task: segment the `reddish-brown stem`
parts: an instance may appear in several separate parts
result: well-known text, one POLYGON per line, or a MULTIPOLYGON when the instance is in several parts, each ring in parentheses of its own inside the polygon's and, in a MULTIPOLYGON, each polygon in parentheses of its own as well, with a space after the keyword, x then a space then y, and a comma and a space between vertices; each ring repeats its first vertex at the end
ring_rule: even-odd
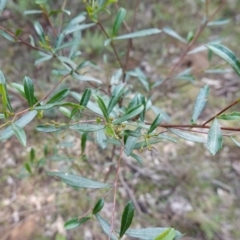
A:
POLYGON ((43 49, 33 46, 27 42, 24 41, 20 38, 15 36, 15 34, 14 34, 2 26, 0 26, 0 29, 7 33, 8 34, 12 37, 19 43, 23 44, 32 49, 46 53, 48 53, 48 52, 43 50, 43 49))
POLYGON ((225 3, 226 0, 222 0, 220 4, 216 10, 202 23, 199 26, 194 36, 194 37, 191 42, 190 41, 186 48, 181 55, 179 59, 176 63, 172 68, 169 73, 161 84, 160 86, 161 86, 172 77, 172 76, 176 70, 180 65, 182 62, 184 58, 187 54, 188 52, 195 43, 207 25, 215 16, 220 10, 225 3))
POLYGON ((43 14, 47 21, 53 32, 56 38, 58 35, 56 29, 54 28, 49 18, 48 14, 44 8, 43 10, 43 14))
POLYGON ((120 168, 121 164, 121 160, 123 151, 123 147, 121 147, 120 153, 119 155, 117 168, 115 178, 113 188, 114 186, 114 194, 113 205, 112 212, 111 225, 110 229, 109 236, 108 240, 111 240, 111 236, 113 232, 114 228, 114 219, 116 208, 117 191, 117 186, 119 175, 120 168))
POLYGON ((202 126, 204 126, 208 123, 210 122, 215 118, 220 115, 227 110, 240 102, 240 99, 238 99, 223 109, 208 120, 205 122, 204 122, 202 126))
MULTIPOLYGON (((178 124, 161 124, 157 126, 165 128, 167 129, 170 128, 178 128, 176 129, 183 128, 191 128, 189 129, 197 128, 204 129, 208 129, 212 126, 206 125, 208 126, 204 125, 206 126, 200 125, 192 125, 188 124, 190 125, 185 124, 187 125, 182 124, 184 125, 178 124)), ((226 127, 221 127, 221 130, 234 131, 240 132, 240 128, 226 127)), ((147 122, 145 122, 145 124, 150 125, 153 123, 147 122)))
MULTIPOLYGON (((119 64, 123 71, 124 71, 124 67, 120 59, 114 44, 111 40, 111 43, 110 44, 113 50, 119 64)), ((100 22, 97 23, 107 38, 111 38, 110 37, 107 32, 106 32, 104 28, 100 22)))

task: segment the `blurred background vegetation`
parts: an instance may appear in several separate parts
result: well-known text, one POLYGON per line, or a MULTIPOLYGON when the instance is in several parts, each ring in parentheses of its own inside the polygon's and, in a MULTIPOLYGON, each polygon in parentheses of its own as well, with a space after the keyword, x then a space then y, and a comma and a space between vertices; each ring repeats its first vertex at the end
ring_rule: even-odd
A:
MULTIPOLYGON (((157 151, 141 153, 144 160, 141 165, 128 158, 124 159, 124 168, 121 173, 118 195, 118 213, 130 198, 134 200, 136 205, 135 227, 160 227, 171 226, 186 234, 186 239, 209 240, 231 240, 240 239, 240 161, 239 156, 240 150, 225 138, 226 144, 222 151, 213 157, 199 144, 181 141, 177 144, 171 143, 158 144, 157 151)), ((84 153, 81 152, 80 136, 67 134, 63 140, 61 134, 42 134, 28 127, 28 146, 25 150, 14 137, 0 144, 0 239, 19 240, 43 240, 106 239, 106 235, 99 235, 100 229, 94 222, 69 231, 63 229, 64 222, 71 218, 83 215, 105 192, 86 190, 76 190, 46 176, 46 171, 55 169, 64 171, 72 168, 84 176, 89 176, 100 181, 114 179, 114 171, 110 173, 113 157, 111 149, 103 152, 93 143, 89 143, 84 153)), ((205 52, 187 55, 178 72, 190 67, 195 80, 191 81, 171 79, 159 91, 152 93, 146 92, 137 81, 132 83, 144 96, 152 97, 152 101, 171 118, 174 123, 189 123, 195 99, 200 87, 209 83, 211 90, 208 106, 201 116, 203 121, 206 120, 239 96, 240 79, 231 71, 226 71, 220 74, 206 73, 205 70, 219 64, 225 68, 229 68, 215 56, 210 63, 205 52)), ((200 23, 205 10, 202 0, 139 1, 119 1, 118 5, 127 9, 126 21, 130 26, 136 17, 135 30, 155 27, 159 28, 170 27, 183 37, 187 36, 190 31, 194 31, 200 23), (136 6, 139 10, 134 18, 136 6)), ((0 36, 0 67, 9 82, 22 83, 23 77, 28 76, 34 80, 36 94, 40 97, 59 79, 51 74, 51 70, 58 67, 58 63, 52 61, 34 66, 34 62, 38 57, 38 53, 22 45, 10 42, 0 36)), ((184 44, 164 34, 134 40, 128 66, 129 70, 139 67, 149 79, 152 84, 164 78, 171 67, 177 60, 184 48, 184 44)), ((82 39, 80 44, 81 60, 89 60, 101 68, 95 72, 104 83, 104 87, 108 87, 110 77, 118 67, 111 48, 102 46, 105 39, 99 28, 96 26, 82 32, 82 39)), ((227 0, 226 4, 215 19, 230 19, 226 25, 207 27, 194 47, 219 39, 240 57, 239 41, 240 37, 240 0, 227 0)), ((48 23, 41 15, 23 15, 25 10, 36 9, 37 5, 32 1, 9 0, 6 8, 0 18, 0 24, 13 32, 21 28, 21 38, 29 42, 29 35, 36 36, 32 23, 37 19, 51 38, 51 33, 48 23)), ((66 2, 72 17, 85 10, 83 4, 76 0, 68 1, 49 1, 53 9, 60 9, 63 3, 66 2)), ((14 89, 9 87, 14 107, 20 110, 25 109, 19 96, 14 89)), ((103 14, 101 21, 104 26, 112 26, 116 10, 113 6, 111 15, 103 14)), ((89 84, 68 80, 65 85, 80 92, 89 84)), ((106 218, 110 218, 112 199, 108 196, 103 212, 106 218)), ((126 50, 126 42, 119 42, 118 48, 123 57, 126 50)), ((55 120, 62 118, 54 112, 49 112, 48 117, 55 120)), ((210 10, 214 9, 221 1, 211 0, 210 10)), ((53 17, 52 22, 58 30, 59 18, 53 17)), ((68 15, 63 18, 67 21, 68 15)), ((155 118, 150 115, 149 119, 155 118)))

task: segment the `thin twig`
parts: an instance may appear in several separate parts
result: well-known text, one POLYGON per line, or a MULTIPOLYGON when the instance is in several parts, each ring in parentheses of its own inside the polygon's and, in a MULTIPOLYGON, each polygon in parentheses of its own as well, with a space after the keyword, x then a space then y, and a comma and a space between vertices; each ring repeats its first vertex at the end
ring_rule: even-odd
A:
POLYGON ((204 126, 208 123, 214 119, 218 116, 220 115, 227 110, 240 102, 240 99, 238 99, 232 103, 222 110, 216 114, 208 120, 205 122, 204 122, 202 126, 204 126))
POLYGON ((117 186, 119 174, 121 163, 122 155, 123 151, 123 147, 121 147, 120 153, 119 155, 117 168, 114 182, 113 187, 114 185, 114 194, 113 205, 112 212, 111 225, 110 229, 109 236, 108 240, 111 240, 111 236, 113 232, 114 228, 114 219, 116 208, 117 191, 117 186))
POLYGON ((129 187, 127 183, 124 179, 123 174, 122 176, 122 171, 120 171, 119 176, 120 181, 123 186, 127 192, 134 205, 135 209, 137 210, 138 214, 142 214, 141 208, 140 207, 135 197, 133 192, 130 187, 129 187))
POLYGON ((160 86, 161 86, 167 81, 171 78, 175 71, 180 65, 182 62, 184 58, 187 54, 188 52, 195 43, 203 31, 206 27, 207 25, 215 16, 220 10, 223 6, 225 4, 226 0, 222 0, 219 6, 218 7, 209 18, 205 19, 199 26, 191 42, 189 42, 186 48, 182 54, 181 55, 179 59, 176 63, 172 68, 169 73, 165 79, 161 84, 160 86))
MULTIPOLYGON (((122 70, 123 69, 124 71, 124 67, 120 59, 115 46, 113 42, 112 43, 112 40, 110 44, 113 50, 119 64, 122 70)), ((110 37, 106 31, 105 30, 101 23, 102 22, 99 22, 97 23, 107 38, 111 38, 110 37)))
POLYGON ((16 35, 2 26, 0 26, 0 29, 7 33, 8 34, 16 40, 16 42, 20 43, 27 46, 28 47, 35 50, 40 51, 44 53, 48 53, 48 52, 40 48, 33 46, 27 42, 24 41, 20 38, 16 36, 14 36, 16 35))

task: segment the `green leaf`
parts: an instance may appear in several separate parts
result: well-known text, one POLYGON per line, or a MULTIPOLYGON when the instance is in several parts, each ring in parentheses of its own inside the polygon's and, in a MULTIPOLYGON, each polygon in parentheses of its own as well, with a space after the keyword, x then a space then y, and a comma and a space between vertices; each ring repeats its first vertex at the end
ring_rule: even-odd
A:
POLYGON ((37 59, 34 63, 35 66, 41 63, 49 60, 53 58, 53 55, 46 54, 44 57, 37 59))
POLYGON ((4 119, 5 117, 5 115, 0 113, 0 119, 4 119))
POLYGON ((38 106, 33 109, 38 110, 46 110, 59 106, 67 106, 75 108, 77 108, 81 109, 82 107, 78 104, 70 102, 54 102, 56 103, 47 104, 38 106))
POLYGON ((7 90, 6 81, 4 76, 1 70, 0 71, 0 93, 1 99, 3 106, 3 111, 5 115, 5 117, 7 116, 6 111, 7 113, 7 108, 10 112, 14 112, 13 111, 9 98, 7 90))
MULTIPOLYGON (((111 228, 110 224, 98 214, 96 214, 96 217, 103 230, 107 236, 109 236, 111 228)), ((118 239, 114 234, 113 232, 111 235, 111 240, 118 240, 118 239)))
POLYGON ((36 128, 37 131, 48 133, 49 132, 55 132, 67 129, 67 126, 66 125, 62 126, 50 125, 38 125, 36 128))
POLYGON ((218 120, 215 118, 209 130, 208 135, 207 143, 207 147, 212 155, 214 155, 222 148, 222 144, 223 140, 221 129, 218 120))
POLYGON ((26 10, 28 11, 24 11, 24 15, 37 14, 42 14, 42 10, 26 10))
POLYGON ((128 74, 129 75, 137 78, 141 83, 146 90, 147 91, 151 90, 150 89, 149 83, 147 78, 145 74, 142 72, 140 68, 136 68, 132 71, 129 71, 128 74))
POLYGON ((93 209, 92 214, 94 214, 94 215, 100 212, 102 209, 104 205, 104 200, 102 197, 101 200, 100 198, 96 204, 93 209))
POLYGON ((13 123, 12 124, 12 129, 15 135, 18 139, 21 144, 25 147, 26 147, 27 140, 26 137, 25 131, 22 129, 24 128, 22 128, 17 125, 13 123))
POLYGON ((133 108, 121 117, 113 121, 113 124, 119 124, 130 119, 131 119, 139 114, 144 110, 144 106, 143 105, 139 105, 133 108))
POLYGON ((0 35, 1 35, 8 40, 12 42, 15 42, 15 40, 11 35, 6 32, 2 30, 0 30, 0 35))
POLYGON ((127 34, 113 38, 113 40, 117 40, 128 39, 134 38, 143 37, 151 35, 160 33, 161 31, 162 30, 155 28, 150 29, 142 30, 127 34))
POLYGON ((66 222, 65 221, 64 228, 68 230, 71 229, 75 228, 81 225, 91 219, 90 217, 84 217, 80 219, 79 218, 75 218, 71 219, 66 222))
MULTIPOLYGON (((37 114, 37 111, 31 111, 21 117, 20 119, 15 122, 15 125, 17 125, 22 128, 26 126, 26 125, 32 121, 37 114)), ((0 140, 5 140, 11 137, 14 133, 11 126, 7 127, 6 129, 1 132, 0 133, 0 140)))
POLYGON ((87 140, 87 134, 85 131, 82 135, 81 140, 81 153, 82 155, 85 151, 86 144, 87 140))
POLYGON ((195 142, 206 143, 206 139, 202 137, 192 134, 189 133, 185 131, 171 128, 167 129, 179 137, 189 141, 195 142))
POLYGON ((204 108, 206 104, 209 93, 209 87, 210 86, 206 85, 202 88, 201 88, 197 97, 196 100, 193 113, 191 121, 192 123, 196 123, 195 122, 198 118, 204 108))
POLYGON ((34 92, 34 88, 32 80, 28 77, 25 77, 24 80, 24 89, 25 95, 30 107, 32 107, 34 105, 35 101, 34 92))
MULTIPOLYGON (((127 230, 126 235, 130 236, 131 237, 138 238, 136 239, 148 240, 156 238, 157 236, 165 231, 170 228, 144 228, 142 229, 131 229, 127 230)), ((175 238, 176 239, 181 238, 183 235, 179 232, 175 230, 176 235, 175 238)))
POLYGON ((240 147, 240 142, 235 139, 236 138, 230 137, 233 142, 239 147, 240 147))
POLYGON ((174 240, 176 235, 176 231, 172 228, 169 228, 167 229, 162 233, 155 238, 153 239, 156 240, 174 240))
POLYGON ((95 78, 89 76, 81 75, 78 74, 74 72, 73 71, 72 76, 78 80, 83 81, 89 81, 99 83, 97 84, 101 84, 103 83, 99 80, 95 78))
POLYGON ((11 83, 11 86, 17 90, 24 98, 26 98, 24 90, 24 86, 20 84, 16 83, 11 83))
POLYGON ((67 35, 76 31, 81 31, 88 28, 92 27, 96 25, 95 23, 88 23, 90 24, 85 24, 70 26, 66 29, 64 30, 64 34, 67 35))
MULTIPOLYGON (((87 108, 93 112, 94 112, 102 116, 103 116, 101 109, 95 104, 93 102, 89 101, 87 105, 87 108)), ((75 92, 71 92, 71 95, 78 101, 82 100, 81 99, 81 95, 75 92)))
POLYGON ((177 33, 172 29, 169 27, 164 27, 163 30, 163 32, 172 37, 184 43, 186 43, 188 42, 177 33))
MULTIPOLYGON (((138 137, 133 136, 129 136, 128 135, 127 140, 125 144, 125 148, 124 151, 127 156, 130 156, 132 154, 132 150, 133 151, 138 140, 138 137)), ((141 132, 141 128, 139 128, 135 131, 133 132, 136 134, 140 134, 141 132)))
POLYGON ((105 126, 103 125, 86 124, 74 124, 76 125, 71 125, 70 128, 71 129, 80 131, 85 132, 92 132, 97 131, 103 129, 104 129, 105 126))
POLYGON ((206 46, 213 52, 222 58, 228 63, 229 63, 238 75, 240 76, 240 63, 238 59, 232 51, 224 46, 220 44, 211 44, 206 46))
POLYGON ((122 237, 130 226, 131 225, 134 214, 134 206, 132 202, 133 201, 129 201, 125 207, 122 215, 121 222, 120 232, 119 237, 122 238, 122 237))
POLYGON ((207 26, 219 26, 227 24, 230 22, 230 19, 218 19, 220 20, 213 21, 208 23, 207 26))
POLYGON ((31 174, 32 172, 30 164, 27 162, 24 164, 25 168, 28 172, 29 173, 31 174))
POLYGON ((35 158, 35 151, 32 147, 30 151, 30 162, 33 163, 35 158))
POLYGON ((113 91, 112 95, 108 104, 107 110, 108 114, 110 114, 115 106, 119 101, 122 96, 124 90, 124 86, 126 85, 122 84, 120 85, 115 87, 113 91))
POLYGON ((36 22, 36 20, 33 24, 36 31, 41 42, 45 44, 46 44, 45 35, 42 27, 39 22, 36 22))
POLYGON ((62 9, 58 9, 56 10, 51 10, 48 15, 50 18, 51 15, 55 15, 59 13, 65 13, 70 16, 71 14, 72 13, 68 10, 62 9))
POLYGON ((71 186, 79 188, 100 189, 98 188, 110 188, 111 186, 111 185, 95 181, 85 178, 67 173, 61 172, 48 172, 48 175, 56 177, 58 177, 65 183, 71 186))
POLYGON ((62 90, 57 93, 52 97, 51 98, 47 103, 47 104, 51 104, 53 103, 62 101, 65 97, 66 98, 70 91, 69 89, 64 89, 62 90))
POLYGON ((231 112, 233 113, 226 114, 222 114, 216 118, 223 120, 240 120, 240 112, 231 112))
POLYGON ((149 134, 155 130, 158 126, 162 120, 162 118, 161 114, 158 114, 157 116, 151 125, 147 133, 149 134))
POLYGON ((126 10, 124 8, 120 8, 118 11, 117 15, 114 22, 112 32, 112 37, 116 36, 123 21, 126 15, 126 10))
POLYGON ((136 160, 141 164, 143 163, 142 158, 140 156, 133 153, 132 152, 130 156, 136 160))
POLYGON ((6 5, 7 1, 8 0, 0 0, 0 14, 4 9, 6 5))
POLYGON ((109 122, 109 116, 106 106, 104 102, 100 96, 97 96, 97 101, 98 105, 100 108, 102 112, 104 117, 105 117, 106 121, 109 122))
POLYGON ((86 107, 88 103, 91 96, 91 89, 87 89, 89 88, 85 89, 85 90, 80 101, 80 105, 84 107, 86 107))
POLYGON ((107 146, 107 139, 104 129, 99 129, 101 130, 96 131, 96 140, 98 145, 103 149, 105 149, 107 146))

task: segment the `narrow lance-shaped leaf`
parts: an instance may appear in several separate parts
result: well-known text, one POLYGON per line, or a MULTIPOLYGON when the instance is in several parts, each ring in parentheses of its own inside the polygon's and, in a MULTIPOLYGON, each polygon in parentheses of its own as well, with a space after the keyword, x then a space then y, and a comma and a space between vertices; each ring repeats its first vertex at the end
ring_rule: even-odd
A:
POLYGON ((64 228, 69 230, 70 229, 76 228, 77 227, 81 225, 91 219, 90 217, 84 217, 80 219, 79 218, 75 218, 71 219, 66 222, 65 221, 64 228))
POLYGON ((174 229, 173 228, 169 228, 166 230, 158 236, 155 238, 153 239, 156 240, 174 240, 176 235, 176 233, 174 229))
POLYGON ((142 30, 127 34, 113 38, 113 40, 120 40, 134 38, 142 37, 151 35, 160 33, 161 31, 162 30, 155 28, 150 29, 142 30))
POLYGON ((158 114, 157 116, 151 125, 147 133, 149 134, 155 130, 158 126, 162 120, 161 114, 158 114))
POLYGON ((131 200, 125 207, 125 208, 122 215, 120 231, 119 237, 122 238, 122 237, 130 226, 131 225, 134 214, 134 206, 131 200))
POLYGON ((7 91, 6 81, 4 76, 1 70, 0 71, 0 93, 3 106, 3 109, 2 109, 6 116, 6 113, 7 109, 11 112, 13 112, 12 106, 11 106, 9 98, 7 91))
POLYGON ((238 75, 240 76, 240 62, 239 60, 231 50, 220 44, 211 44, 206 46, 213 52, 218 55, 222 58, 228 63, 229 63, 238 75))
POLYGON ((240 147, 240 142, 235 139, 236 138, 230 137, 233 142, 239 147, 240 147))
POLYGON ((214 155, 222 148, 222 144, 223 140, 221 129, 218 120, 215 118, 209 130, 208 135, 207 143, 207 147, 212 155, 214 155))
MULTIPOLYGON (((144 228, 142 229, 129 229, 125 234, 131 237, 138 238, 136 239, 148 240, 156 238, 158 235, 164 232, 170 228, 144 228)), ((177 239, 181 238, 183 235, 179 232, 175 230, 176 235, 174 240, 177 239)))
POLYGON ((81 106, 86 107, 88 103, 91 96, 91 89, 87 89, 89 88, 85 89, 85 90, 81 98, 80 103, 81 106))
POLYGON ((12 126, 13 131, 15 135, 18 139, 21 144, 25 147, 26 147, 26 141, 27 143, 25 131, 22 129, 24 128, 22 128, 17 125, 13 123, 11 126, 12 126))
POLYGON ((82 155, 85 151, 86 144, 87 140, 87 133, 86 132, 82 134, 81 141, 81 153, 82 155))
POLYGON ((113 92, 112 95, 112 96, 108 104, 107 110, 108 112, 108 114, 110 114, 115 106, 118 102, 122 96, 124 89, 124 84, 120 85, 115 87, 113 92))
POLYGON ((240 112, 231 112, 233 113, 226 114, 222 114, 216 118, 219 118, 217 119, 228 120, 240 120, 240 112))
POLYGON ((99 129, 101 130, 96 131, 96 141, 99 146, 103 149, 105 149, 107 146, 107 139, 104 129, 99 129))
POLYGON ((33 106, 35 102, 34 93, 34 88, 32 80, 28 77, 25 77, 24 80, 24 90, 26 98, 31 108, 33 106))
POLYGON ((140 105, 141 103, 144 107, 143 111, 140 113, 140 119, 143 123, 145 119, 146 106, 147 104, 145 97, 143 95, 139 94, 137 95, 137 99, 140 105))
POLYGON ((102 197, 101 200, 100 198, 96 204, 93 209, 92 214, 96 214, 100 212, 102 209, 104 205, 104 200, 102 197))
MULTIPOLYGON (((30 111, 30 112, 24 115, 18 120, 14 123, 17 125, 22 128, 26 126, 26 125, 32 121, 37 114, 37 111, 30 111)), ((5 140, 12 136, 14 133, 11 126, 8 127, 4 130, 1 132, 0 133, 0 140, 5 140)))
POLYGON ((71 186, 79 188, 85 188, 94 189, 103 188, 107 188, 111 187, 111 185, 95 181, 89 179, 74 175, 62 172, 48 172, 48 175, 56 177, 59 177, 62 181, 71 186))
POLYGON ((38 125, 36 128, 37 131, 42 132, 48 133, 51 132, 55 132, 67 129, 67 126, 66 125, 62 126, 50 125, 38 125))
POLYGON ((70 125, 70 129, 76 130, 84 132, 92 132, 100 130, 104 128, 106 126, 102 125, 86 124, 76 124, 71 126, 70 125))
MULTIPOLYGON (((138 140, 138 136, 129 136, 128 135, 127 140, 125 144, 125 148, 124 151, 127 156, 131 155, 133 150, 134 150, 136 144, 138 140)), ((136 134, 140 134, 141 130, 141 128, 139 128, 135 131, 133 132, 136 134)))
POLYGON ((113 26, 112 33, 112 37, 116 36, 122 23, 124 19, 126 14, 126 10, 124 8, 120 8, 115 19, 113 26))
POLYGON ((64 89, 60 91, 53 96, 47 103, 48 104, 49 104, 62 101, 66 96, 67 98, 68 93, 69 95, 70 90, 68 89, 64 89))
POLYGON ((144 107, 143 105, 139 105, 135 107, 121 117, 113 121, 114 124, 118 124, 133 118, 135 117, 143 111, 144 107))
POLYGON ((209 93, 209 87, 210 86, 206 85, 199 91, 199 93, 196 100, 193 113, 191 121, 192 123, 196 123, 195 122, 198 118, 204 108, 206 104, 209 93))
POLYGON ((184 43, 187 43, 187 41, 179 35, 179 34, 169 27, 164 27, 163 30, 163 32, 172 37, 184 43))
POLYGON ((110 232, 111 228, 110 224, 98 214, 96 214, 96 217, 103 230, 108 237, 109 235, 110 234, 111 234, 111 240, 118 240, 118 238, 113 234, 115 233, 110 233, 110 232))
POLYGON ((169 128, 169 132, 170 131, 175 134, 181 138, 182 138, 189 141, 196 142, 206 143, 206 139, 202 137, 192 134, 189 133, 185 131, 171 128, 169 128))
POLYGON ((34 27, 38 35, 41 42, 45 44, 46 44, 45 35, 42 27, 39 22, 34 21, 36 22, 34 22, 34 27))
POLYGON ((133 153, 130 155, 130 156, 136 160, 138 161, 138 163, 142 164, 143 161, 141 157, 140 156, 133 153))
POLYGON ((102 112, 104 117, 105 117, 106 121, 109 122, 109 115, 105 104, 101 97, 97 96, 97 101, 98 105, 102 112))
POLYGON ((6 5, 7 1, 8 0, 0 0, 0 14, 4 9, 6 5))

